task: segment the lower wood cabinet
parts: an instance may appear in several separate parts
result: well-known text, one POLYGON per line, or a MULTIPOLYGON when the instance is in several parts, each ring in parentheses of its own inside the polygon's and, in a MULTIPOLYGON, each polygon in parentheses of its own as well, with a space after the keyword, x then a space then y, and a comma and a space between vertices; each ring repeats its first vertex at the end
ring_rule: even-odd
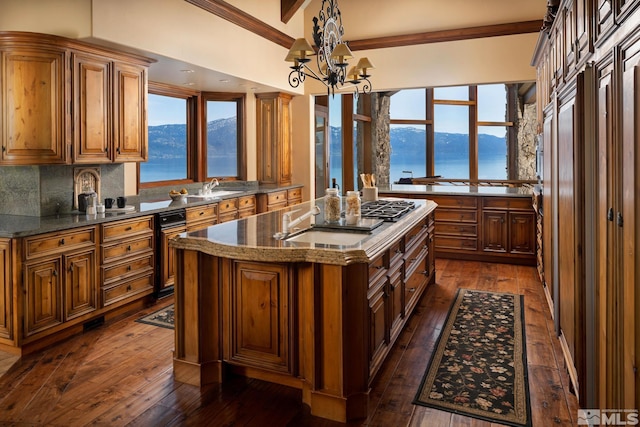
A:
POLYGON ((256 198, 257 204, 257 212, 260 213, 277 210, 287 206, 295 205, 302 202, 302 186, 293 188, 269 192, 267 193, 258 193, 256 198))
POLYGON ((530 197, 510 197, 479 195, 430 195, 426 197, 438 203, 435 219, 435 247, 439 257, 454 257, 486 261, 493 261, 535 265, 536 259, 536 217, 530 197))
POLYGON ((154 289, 154 270, 153 265, 155 243, 154 238, 154 219, 152 215, 145 216, 101 224, 101 244, 102 278, 101 285, 102 305, 115 307, 132 301, 152 293, 154 289), (123 272, 117 276, 116 272, 123 272))
POLYGON ((12 315, 13 311, 12 292, 12 284, 11 275, 12 271, 11 262, 11 239, 0 239, 0 340, 12 340, 14 336, 13 331, 12 315))
POLYGON ((25 238, 24 243, 23 285, 24 291, 24 336, 28 337, 98 309, 96 261, 96 227, 85 227, 62 233, 53 233, 25 238))
POLYGON ((235 362, 279 372, 293 373, 291 337, 293 336, 295 324, 292 313, 294 303, 290 280, 289 268, 288 264, 272 264, 237 261, 233 265, 233 274, 229 287, 222 289, 229 301, 228 305, 231 310, 231 318, 228 351, 227 357, 230 363, 235 362))
POLYGON ((160 265, 159 271, 161 276, 159 281, 159 285, 156 291, 158 294, 162 294, 174 286, 175 280, 175 250, 169 247, 169 241, 178 235, 186 231, 186 226, 179 226, 166 229, 160 230, 159 235, 159 241, 155 243, 160 246, 159 255, 160 259, 156 260, 160 265))

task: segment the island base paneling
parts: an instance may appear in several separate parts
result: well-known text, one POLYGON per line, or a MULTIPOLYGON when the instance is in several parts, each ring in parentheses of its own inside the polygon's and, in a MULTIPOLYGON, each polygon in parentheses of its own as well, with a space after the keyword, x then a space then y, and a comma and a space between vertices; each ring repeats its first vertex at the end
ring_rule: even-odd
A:
POLYGON ((433 249, 433 211, 422 219, 405 229, 404 233, 389 243, 369 262, 353 262, 346 265, 317 262, 236 260, 231 255, 219 256, 176 245, 175 328, 174 374, 177 381, 199 386, 224 381, 229 372, 302 389, 302 401, 309 406, 312 415, 342 422, 368 416, 368 395, 370 383, 427 287, 435 280, 433 249))

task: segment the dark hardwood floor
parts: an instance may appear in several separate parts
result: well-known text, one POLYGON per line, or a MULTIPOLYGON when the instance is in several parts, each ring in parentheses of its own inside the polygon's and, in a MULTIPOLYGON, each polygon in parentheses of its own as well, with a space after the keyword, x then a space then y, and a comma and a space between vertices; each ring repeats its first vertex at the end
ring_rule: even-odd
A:
MULTIPOLYGON (((117 426, 338 426, 342 424, 313 417, 302 403, 300 390, 256 380, 234 377, 222 385, 211 385, 201 389, 174 381, 172 373, 173 330, 135 322, 140 317, 172 302, 170 298, 139 313, 76 336, 45 350, 18 360, 0 378, 0 426, 71 426, 94 425, 117 426)), ((525 295, 526 340, 533 426, 576 425, 577 403, 575 396, 571 394, 559 344, 553 332, 553 323, 535 268, 509 265, 438 259, 436 284, 429 288, 374 381, 370 394, 370 418, 348 424, 355 426, 497 426, 491 423, 411 404, 416 392, 453 298, 458 287, 519 293, 525 295)))

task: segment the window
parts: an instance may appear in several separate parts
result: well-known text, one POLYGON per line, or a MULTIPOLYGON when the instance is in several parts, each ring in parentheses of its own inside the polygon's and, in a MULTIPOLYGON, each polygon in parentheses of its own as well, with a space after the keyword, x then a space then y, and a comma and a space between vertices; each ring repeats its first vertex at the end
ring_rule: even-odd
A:
POLYGON ((148 97, 148 147, 149 157, 147 162, 140 163, 140 183, 182 180, 188 179, 188 162, 187 99, 150 93, 148 97))
POLYGON ((149 160, 138 165, 139 188, 183 183, 200 182, 213 178, 236 179, 246 179, 244 120, 245 95, 230 93, 203 93, 163 84, 151 82, 149 86, 148 107, 148 144, 149 160), (198 138, 198 133, 204 137, 198 138))
POLYGON ((237 177, 239 176, 238 111, 238 105, 237 101, 211 100, 206 101, 206 170, 205 175, 208 177, 237 177))
POLYGON ((508 117, 508 106, 509 85, 501 84, 466 86, 402 90, 390 95, 390 141, 391 147, 390 182, 397 182, 403 177, 439 176, 443 179, 470 180, 508 180, 508 135, 513 124, 508 117))

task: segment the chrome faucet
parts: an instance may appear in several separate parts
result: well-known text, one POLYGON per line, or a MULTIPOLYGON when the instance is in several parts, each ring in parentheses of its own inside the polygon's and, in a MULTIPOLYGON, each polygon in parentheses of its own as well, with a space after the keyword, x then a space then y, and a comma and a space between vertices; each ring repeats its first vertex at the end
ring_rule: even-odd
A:
POLYGON ((278 239, 282 239, 286 238, 295 227, 303 221, 312 216, 318 215, 321 211, 317 205, 314 205, 310 211, 305 213, 301 215, 297 218, 293 220, 291 218, 292 214, 300 211, 301 210, 296 210, 284 213, 283 212, 282 219, 282 228, 281 232, 275 233, 274 238, 278 239))
POLYGON ((208 183, 204 183, 202 187, 202 194, 205 195, 210 194, 213 188, 217 186, 219 186, 219 181, 215 178, 214 178, 208 183))

